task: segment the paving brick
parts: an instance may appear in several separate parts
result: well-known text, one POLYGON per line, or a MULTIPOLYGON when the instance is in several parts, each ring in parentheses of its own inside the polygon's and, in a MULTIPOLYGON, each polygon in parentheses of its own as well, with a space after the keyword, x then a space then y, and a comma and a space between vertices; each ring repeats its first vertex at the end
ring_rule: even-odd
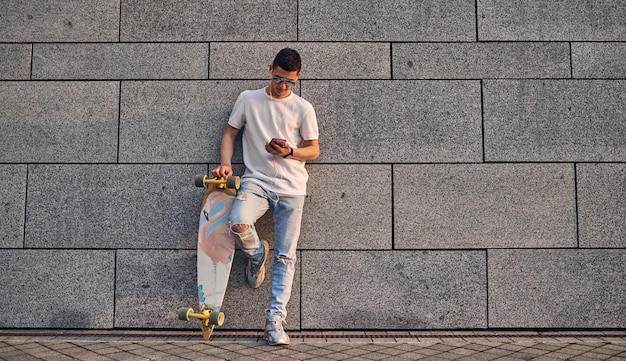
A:
POLYGON ((626 43, 622 42, 592 43, 580 43, 576 42, 572 44, 572 65, 574 78, 609 78, 622 79, 626 78, 626 43))
POLYGON ((475 19, 475 3, 470 0, 421 1, 415 0, 408 0, 389 2, 370 1, 366 2, 353 0, 339 2, 328 0, 307 0, 298 2, 298 40, 303 41, 471 41, 476 40, 475 19))
POLYGON ((228 43, 212 42, 210 50, 210 79, 269 79, 269 67, 278 51, 285 47, 291 47, 298 51, 302 58, 302 79, 389 79, 391 74, 390 53, 390 45, 383 43, 309 43, 305 42, 283 43, 228 43), (241 64, 250 64, 242 68, 241 64))
POLYGON ((33 79, 129 79, 206 79, 208 75, 208 45, 200 43, 130 44, 34 44, 33 49, 33 79))
POLYGON ((11 297, 3 297, 2 304, 3 313, 0 317, 0 328, 113 328, 113 304, 114 280, 114 251, 108 250, 0 250, 0 261, 4 267, 0 275, 0 293, 11 297))
POLYGON ((177 1, 148 2, 136 0, 130 0, 122 2, 121 11, 121 41, 135 41, 139 42, 160 41, 295 41, 297 36, 297 3, 292 1, 271 0, 259 2, 254 2, 241 0, 231 1, 215 1, 197 0, 181 2, 177 1))
POLYGON ((30 78, 31 50, 31 45, 27 44, 0 44, 0 80, 27 80, 30 78))
POLYGON ((119 84, 115 82, 0 82, 0 123, 0 162, 16 162, 20 163, 35 162, 115 162, 117 150, 119 84))
POLYGON ((310 80, 302 83, 302 96, 311 102, 316 109, 323 147, 319 161, 333 163, 447 162, 482 162, 481 135, 480 90, 478 81, 368 81, 364 80, 344 81, 332 81, 310 80))
POLYGON ((2 221, 0 224, 0 248, 20 248, 23 246, 24 230, 24 215, 26 196, 26 189, 27 167, 24 165, 0 165, 0 218, 2 221))
POLYGON ((571 164, 489 164, 441 165, 394 165, 394 193, 395 247, 407 249, 494 248, 521 248, 576 247, 576 226, 574 196, 574 172, 571 164))
POLYGON ((480 328, 485 327, 486 294, 485 253, 481 251, 459 251, 455 252, 435 251, 302 251, 302 328, 321 329, 417 329, 480 328))
MULTIPOLYGON (((219 163, 219 144, 236 98, 242 90, 260 88, 267 85, 267 81, 139 81, 137 82, 123 82, 122 89, 120 120, 120 161, 134 163, 219 163)), ((241 162, 241 146, 233 158, 233 162, 241 162)))
POLYGON ((570 78, 570 51, 568 43, 537 43, 487 42, 475 43, 393 43, 393 79, 468 79, 491 78, 570 78))
POLYGON ((88 2, 79 2, 63 0, 37 1, 4 0, 2 4, 3 10, 0 15, 0 41, 7 42, 108 42, 119 40, 119 24, 120 4, 119 0, 103 0, 96 3, 88 2))
POLYGON ((623 296, 626 292, 626 250, 602 250, 557 249, 553 250, 488 250, 489 304, 489 326, 495 328, 624 328, 626 320, 626 310, 623 306, 623 296))
POLYGON ((192 181, 194 174, 206 172, 206 165, 32 165, 29 171, 25 242, 26 247, 47 248, 145 248, 153 249, 166 248, 175 249, 194 248, 197 237, 197 216, 202 198, 203 190, 195 187, 192 181))
POLYGON ((483 85, 485 161, 586 162, 626 162, 626 142, 624 142, 626 131, 626 81, 620 80, 486 80, 483 85))
POLYGON ((626 164, 581 164, 577 165, 578 202, 580 241, 580 247, 603 248, 626 248, 626 164))
POLYGON ((304 249, 392 249, 392 222, 391 165, 322 165, 312 164, 308 166, 309 182, 307 199, 305 204, 299 248, 304 249))
POLYGON ((570 0, 566 2, 547 0, 477 0, 478 22, 478 40, 483 41, 489 40, 510 41, 623 41, 626 37, 626 3, 619 1, 570 0))

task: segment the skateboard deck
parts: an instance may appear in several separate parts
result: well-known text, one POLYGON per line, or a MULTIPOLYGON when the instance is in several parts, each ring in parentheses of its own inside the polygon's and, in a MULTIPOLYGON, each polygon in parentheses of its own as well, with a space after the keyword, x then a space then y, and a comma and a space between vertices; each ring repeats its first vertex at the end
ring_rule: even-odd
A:
POLYGON ((212 179, 205 175, 196 175, 194 179, 195 185, 199 187, 207 187, 203 200, 200 213, 197 249, 197 289, 199 305, 197 313, 191 308, 182 307, 178 311, 178 318, 187 321, 193 318, 201 320, 202 333, 205 340, 209 339, 215 326, 221 326, 224 321, 224 314, 221 310, 224 297, 228 282, 235 250, 235 240, 229 229, 229 217, 233 201, 240 184, 240 177, 230 177, 226 179, 212 179))

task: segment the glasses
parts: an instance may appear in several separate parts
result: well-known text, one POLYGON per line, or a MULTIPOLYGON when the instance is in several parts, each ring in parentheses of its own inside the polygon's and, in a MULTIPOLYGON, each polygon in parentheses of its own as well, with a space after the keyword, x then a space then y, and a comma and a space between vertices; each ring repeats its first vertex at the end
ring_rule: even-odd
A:
POLYGON ((291 80, 283 78, 278 76, 275 76, 271 79, 277 84, 281 84, 279 83, 285 82, 286 85, 292 87, 296 85, 296 81, 291 80))

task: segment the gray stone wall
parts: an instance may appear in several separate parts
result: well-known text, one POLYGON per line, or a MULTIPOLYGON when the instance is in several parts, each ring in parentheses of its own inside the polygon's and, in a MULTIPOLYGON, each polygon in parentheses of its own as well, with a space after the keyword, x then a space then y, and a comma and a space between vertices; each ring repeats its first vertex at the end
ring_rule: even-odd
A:
MULTIPOLYGON (((317 1, 161 1, 105 0, 94 2, 4 0, 0 14, 0 310, 0 328, 195 328, 175 318, 177 307, 195 304, 195 237, 202 190, 192 186, 192 175, 208 171, 219 160, 218 143, 235 99, 241 90, 265 86, 272 56, 285 45, 297 48, 304 58, 303 78, 294 90, 314 104, 320 123, 322 156, 308 165, 310 179, 293 296, 289 308, 288 329, 626 328, 626 1, 481 0, 317 1)), ((244 285, 244 258, 237 254, 225 303, 226 329, 260 329, 269 293, 268 283, 255 291, 244 285)), ((262 235, 272 240, 271 219, 267 215, 258 223, 262 235)), ((241 163, 240 149, 234 159, 241 163)))

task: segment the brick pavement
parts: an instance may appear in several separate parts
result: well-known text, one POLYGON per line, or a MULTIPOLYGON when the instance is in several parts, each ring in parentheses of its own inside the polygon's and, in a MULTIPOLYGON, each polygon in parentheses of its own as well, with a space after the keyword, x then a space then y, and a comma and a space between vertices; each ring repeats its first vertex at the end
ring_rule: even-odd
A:
POLYGON ((218 331, 211 342, 202 341, 197 332, 177 331, 102 331, 0 330, 0 360, 39 360, 53 361, 68 360, 384 360, 388 359, 399 360, 626 360, 626 330, 610 331, 561 331, 547 332, 515 331, 462 331, 420 332, 416 331, 370 332, 290 332, 292 343, 289 347, 272 347, 263 342, 259 332, 236 332, 218 331))

